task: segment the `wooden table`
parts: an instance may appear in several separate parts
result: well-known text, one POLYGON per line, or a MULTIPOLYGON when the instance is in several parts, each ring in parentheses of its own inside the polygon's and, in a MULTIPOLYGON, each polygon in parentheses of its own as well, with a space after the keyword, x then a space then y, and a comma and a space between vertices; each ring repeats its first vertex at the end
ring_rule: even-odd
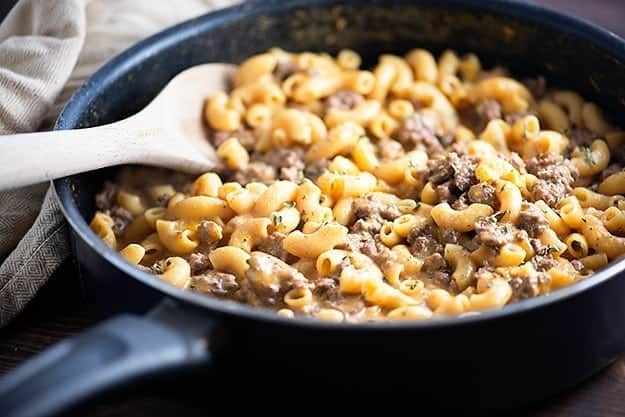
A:
MULTIPOLYGON (((0 331, 0 374, 8 371, 21 362, 61 339, 73 335, 97 321, 97 316, 82 304, 73 267, 68 263, 59 270, 25 312, 8 327, 0 331)), ((514 416, 555 417, 600 417, 625 416, 625 353, 618 361, 575 389, 527 410, 518 411, 514 416)), ((206 396, 200 396, 182 383, 176 392, 167 392, 157 386, 147 387, 141 391, 125 392, 110 398, 100 400, 79 411, 75 415, 102 417, 151 416, 175 416, 186 417, 211 415, 206 408, 206 396)), ((542 2, 564 10, 584 16, 620 34, 625 36, 625 0, 542 0, 542 2)), ((3 3, 0 13, 8 9, 7 3, 3 3)))

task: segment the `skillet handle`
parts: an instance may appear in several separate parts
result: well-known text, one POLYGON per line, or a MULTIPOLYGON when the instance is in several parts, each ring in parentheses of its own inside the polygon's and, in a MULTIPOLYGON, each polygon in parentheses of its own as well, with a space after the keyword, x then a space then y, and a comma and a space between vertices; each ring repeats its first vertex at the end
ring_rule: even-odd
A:
POLYGON ((203 317, 203 325, 199 326, 196 318, 196 328, 189 332, 189 325, 181 331, 153 320, 130 315, 121 315, 99 324, 75 337, 62 341, 16 369, 0 380, 0 408, 3 417, 41 417, 54 415, 68 410, 94 396, 121 385, 153 375, 198 365, 207 366, 211 364, 211 357, 205 340, 207 319, 203 317))

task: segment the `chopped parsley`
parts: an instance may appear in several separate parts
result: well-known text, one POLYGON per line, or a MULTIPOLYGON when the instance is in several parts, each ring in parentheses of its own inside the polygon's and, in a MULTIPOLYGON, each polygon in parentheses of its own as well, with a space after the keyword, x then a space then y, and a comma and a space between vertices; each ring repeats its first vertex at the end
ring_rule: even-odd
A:
POLYGON ((282 215, 277 214, 273 214, 273 223, 275 227, 282 223, 282 215))
POLYGON ((553 252, 557 252, 558 250, 558 249, 555 245, 551 244, 550 244, 546 246, 546 251, 548 254, 553 252))
POLYGON ((495 221, 500 221, 508 212, 507 210, 503 211, 500 211, 493 214, 493 217, 497 220, 495 221))
POLYGON ((596 165, 596 162, 590 148, 586 147, 582 147, 580 150, 582 153, 586 161, 589 165, 596 165))

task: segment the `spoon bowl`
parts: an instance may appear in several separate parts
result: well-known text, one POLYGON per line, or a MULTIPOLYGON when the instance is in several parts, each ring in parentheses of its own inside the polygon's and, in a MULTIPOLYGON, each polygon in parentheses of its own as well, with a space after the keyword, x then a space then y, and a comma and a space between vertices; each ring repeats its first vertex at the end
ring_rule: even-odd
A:
POLYGON ((214 169, 218 161, 214 149, 208 140, 203 114, 204 102, 215 92, 227 90, 235 66, 230 64, 211 63, 192 67, 175 76, 143 110, 125 119, 109 124, 84 129, 64 130, 8 135, 1 137, 2 151, 0 155, 0 189, 8 189, 37 183, 65 176, 110 166, 131 163, 164 167, 195 174, 214 169))

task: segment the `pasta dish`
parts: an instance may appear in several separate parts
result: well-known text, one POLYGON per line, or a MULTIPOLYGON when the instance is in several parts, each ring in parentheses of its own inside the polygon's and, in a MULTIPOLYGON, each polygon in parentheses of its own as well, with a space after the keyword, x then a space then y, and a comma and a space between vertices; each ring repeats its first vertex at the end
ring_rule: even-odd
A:
POLYGON ((447 50, 437 57, 425 49, 413 49, 404 56, 382 55, 371 71, 362 69, 360 55, 345 49, 335 57, 322 53, 295 53, 274 49, 241 62, 233 77, 231 89, 207 97, 204 114, 208 136, 220 161, 215 170, 194 178, 147 168, 124 168, 115 182, 107 182, 97 197, 91 228, 105 243, 132 264, 180 288, 270 309, 285 317, 306 316, 333 321, 423 320, 441 316, 473 314, 545 294, 583 279, 625 253, 625 132, 609 123, 598 106, 573 91, 549 87, 543 78, 513 78, 504 67, 483 68, 479 57, 447 50))

